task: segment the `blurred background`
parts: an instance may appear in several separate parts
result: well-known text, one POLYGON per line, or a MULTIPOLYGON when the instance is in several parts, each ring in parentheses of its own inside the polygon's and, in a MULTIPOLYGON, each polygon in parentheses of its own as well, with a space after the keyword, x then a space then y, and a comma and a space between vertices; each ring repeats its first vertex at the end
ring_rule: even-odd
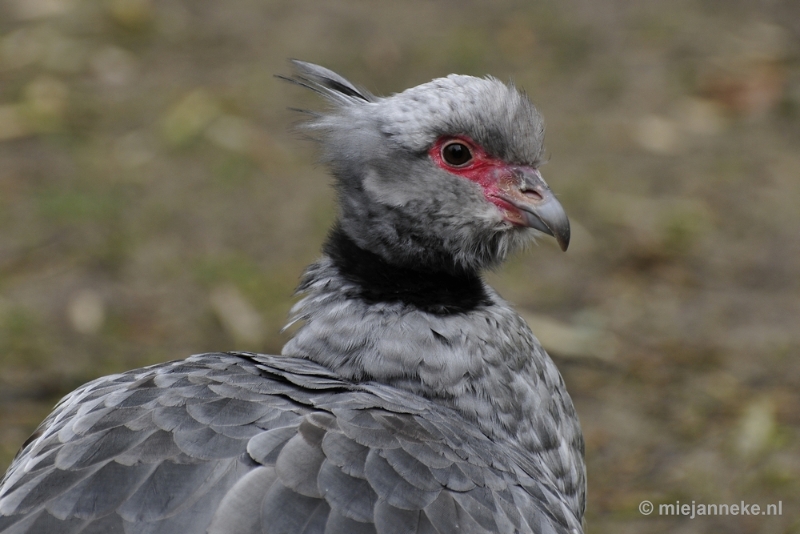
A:
POLYGON ((0 0, 0 471, 61 395, 97 376, 207 351, 241 349, 278 353, 286 338, 280 334, 303 266, 314 260, 335 212, 328 176, 315 161, 315 147, 291 131, 300 116, 288 107, 320 107, 313 94, 273 78, 290 72, 287 57, 324 64, 377 94, 389 94, 453 72, 511 79, 526 90, 548 121, 548 164, 542 171, 573 220, 573 244, 565 255, 546 239, 489 276, 496 288, 520 309, 559 365, 579 411, 586 437, 589 485, 588 532, 771 533, 800 532, 800 5, 797 1, 649 0, 545 0, 534 2, 299 0, 0 0), (637 507, 645 498, 655 503, 782 503, 783 516, 694 518, 642 516, 637 507))

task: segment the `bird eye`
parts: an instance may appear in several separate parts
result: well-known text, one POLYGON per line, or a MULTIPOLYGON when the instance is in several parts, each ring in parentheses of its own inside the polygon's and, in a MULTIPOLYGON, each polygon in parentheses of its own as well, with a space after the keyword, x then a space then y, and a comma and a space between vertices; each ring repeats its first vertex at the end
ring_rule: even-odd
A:
POLYGON ((445 162, 452 166, 460 167, 472 160, 472 154, 468 146, 460 142, 452 142, 447 144, 442 148, 441 155, 445 162))

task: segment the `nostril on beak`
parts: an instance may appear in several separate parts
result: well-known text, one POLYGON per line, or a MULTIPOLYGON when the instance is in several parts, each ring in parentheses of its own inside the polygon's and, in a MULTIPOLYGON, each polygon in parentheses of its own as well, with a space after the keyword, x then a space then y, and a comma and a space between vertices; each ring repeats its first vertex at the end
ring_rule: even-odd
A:
POLYGON ((523 194, 527 197, 535 201, 540 201, 544 198, 543 197, 538 191, 532 190, 523 190, 523 194))

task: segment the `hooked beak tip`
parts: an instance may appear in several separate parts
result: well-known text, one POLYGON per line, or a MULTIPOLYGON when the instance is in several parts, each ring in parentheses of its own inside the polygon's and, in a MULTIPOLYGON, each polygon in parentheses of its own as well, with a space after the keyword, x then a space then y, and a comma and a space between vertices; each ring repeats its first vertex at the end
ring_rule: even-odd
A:
POLYGON ((555 238, 562 251, 567 251, 570 241, 571 233, 569 220, 561 205, 554 198, 550 198, 545 203, 538 206, 526 206, 523 210, 527 225, 555 238))
POLYGON ((567 225, 565 233, 554 236, 556 239, 558 244, 562 251, 566 252, 568 248, 570 240, 570 229, 568 223, 567 225))

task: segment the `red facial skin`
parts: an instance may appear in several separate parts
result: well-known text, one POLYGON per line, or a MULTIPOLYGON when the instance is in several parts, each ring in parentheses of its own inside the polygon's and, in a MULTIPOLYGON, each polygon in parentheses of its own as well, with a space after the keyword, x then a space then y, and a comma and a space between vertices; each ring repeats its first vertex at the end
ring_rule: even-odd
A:
POLYGON ((462 136, 444 136, 439 138, 429 151, 429 155, 436 165, 447 171, 476 183, 482 187, 486 199, 497 207, 501 212, 504 220, 516 226, 526 226, 525 219, 516 208, 504 199, 510 196, 518 197, 520 193, 520 180, 514 171, 515 166, 511 165, 500 159, 490 156, 478 145, 469 138, 462 136), (444 146, 453 142, 462 143, 470 149, 473 158, 462 166, 454 166, 443 159, 442 152, 444 146))

